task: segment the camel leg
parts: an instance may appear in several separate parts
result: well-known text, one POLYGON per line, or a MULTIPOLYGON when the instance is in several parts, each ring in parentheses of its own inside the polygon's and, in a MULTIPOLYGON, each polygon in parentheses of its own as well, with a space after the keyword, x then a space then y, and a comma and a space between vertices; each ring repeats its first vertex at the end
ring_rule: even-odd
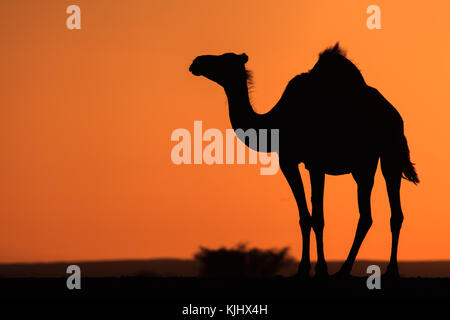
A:
POLYGON ((397 253, 400 230, 402 225, 403 219, 403 215, 401 207, 400 198, 401 173, 395 174, 389 174, 384 171, 383 172, 386 182, 387 189, 391 211, 391 215, 390 224, 392 236, 392 246, 390 260, 386 271, 385 276, 397 278, 399 277, 397 258, 397 253))
POLYGON ((297 274, 297 277, 308 278, 311 266, 310 261, 310 241, 311 221, 311 217, 307 206, 305 194, 301 176, 299 171, 298 164, 280 164, 280 167, 294 195, 298 207, 300 219, 299 220, 302 236, 302 255, 297 274))
POLYGON ((338 278, 340 276, 344 277, 349 276, 358 252, 365 237, 372 224, 370 200, 371 193, 374 181, 374 175, 376 168, 375 166, 375 170, 362 173, 353 173, 353 176, 358 185, 357 189, 358 197, 358 204, 360 216, 353 244, 346 260, 337 274, 338 278))
POLYGON ((315 273, 316 277, 324 277, 328 276, 328 271, 327 266, 324 255, 323 242, 324 217, 323 208, 324 185, 325 175, 321 172, 313 171, 313 169, 310 173, 311 188, 312 216, 312 227, 314 231, 316 236, 317 256, 317 263, 315 269, 315 273))

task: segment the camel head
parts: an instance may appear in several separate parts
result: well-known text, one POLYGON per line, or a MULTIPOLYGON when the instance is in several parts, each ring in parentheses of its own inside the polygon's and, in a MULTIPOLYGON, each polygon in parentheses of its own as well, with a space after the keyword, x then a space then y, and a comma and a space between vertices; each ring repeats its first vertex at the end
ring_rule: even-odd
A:
POLYGON ((202 55, 195 58, 190 67, 189 70, 194 76, 203 76, 217 83, 222 86, 232 82, 235 82, 238 77, 246 77, 245 63, 248 61, 248 56, 244 53, 240 55, 232 53, 226 53, 221 55, 202 55))

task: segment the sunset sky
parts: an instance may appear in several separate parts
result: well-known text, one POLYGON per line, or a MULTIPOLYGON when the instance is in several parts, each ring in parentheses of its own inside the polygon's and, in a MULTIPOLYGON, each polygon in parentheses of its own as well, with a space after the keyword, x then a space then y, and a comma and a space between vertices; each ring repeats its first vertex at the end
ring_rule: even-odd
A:
MULTIPOLYGON (((169 140, 174 129, 185 128, 192 131, 194 120, 203 120, 203 128, 230 129, 226 98, 222 88, 210 81, 192 75, 187 68, 198 54, 245 53, 249 56, 248 68, 254 73, 253 106, 258 113, 266 112, 277 102, 289 80, 294 76, 311 68, 322 50, 338 41, 348 51, 348 56, 360 69, 368 84, 378 89, 402 114, 412 157, 422 182, 417 186, 402 180, 402 203, 405 216, 399 247, 399 260, 450 259, 450 211, 448 202, 450 187, 450 102, 448 86, 450 82, 450 1, 342 1, 300 0, 284 1, 242 0, 222 1, 200 0, 106 0, 86 1, 45 0, 41 1, 1 0, 0 5, 1 71, 0 82, 0 262, 24 262, 172 257, 189 258, 201 245, 206 247, 232 246, 240 242, 263 248, 291 247, 291 254, 299 259, 300 233, 295 200, 281 172, 271 176, 259 175, 259 165, 174 165, 170 157, 175 142, 169 140), (67 30, 66 7, 75 3, 81 7, 81 30, 67 30), (366 7, 376 3, 381 9, 381 30, 368 30, 366 7)), ((330 260, 345 259, 352 243, 358 218, 355 183, 350 175, 325 177, 325 257, 330 260)), ((384 181, 378 168, 372 199, 373 225, 358 255, 360 259, 388 259, 390 251, 389 207, 384 181)), ((303 180, 309 193, 308 172, 301 166, 303 180)), ((315 240, 310 250, 315 258, 315 240)))

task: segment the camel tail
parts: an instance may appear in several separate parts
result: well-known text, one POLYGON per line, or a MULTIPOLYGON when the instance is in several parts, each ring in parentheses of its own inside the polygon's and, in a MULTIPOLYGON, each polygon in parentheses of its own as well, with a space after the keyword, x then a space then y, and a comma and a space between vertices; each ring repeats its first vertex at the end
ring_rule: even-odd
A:
POLYGON ((420 182, 415 168, 413 163, 411 162, 410 157, 410 153, 406 138, 403 134, 403 139, 401 148, 402 154, 402 177, 407 180, 413 182, 414 184, 418 184, 420 182))

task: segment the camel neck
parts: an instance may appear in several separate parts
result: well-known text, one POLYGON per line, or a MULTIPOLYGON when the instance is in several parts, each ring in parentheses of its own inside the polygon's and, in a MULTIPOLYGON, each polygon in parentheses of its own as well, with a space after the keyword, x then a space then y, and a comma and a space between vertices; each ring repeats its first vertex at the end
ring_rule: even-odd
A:
POLYGON ((249 129, 253 129, 257 130, 265 127, 264 115, 259 114, 254 111, 249 98, 247 80, 244 78, 228 86, 224 86, 228 100, 229 108, 229 113, 231 124, 234 130, 241 129, 245 130, 249 129))

